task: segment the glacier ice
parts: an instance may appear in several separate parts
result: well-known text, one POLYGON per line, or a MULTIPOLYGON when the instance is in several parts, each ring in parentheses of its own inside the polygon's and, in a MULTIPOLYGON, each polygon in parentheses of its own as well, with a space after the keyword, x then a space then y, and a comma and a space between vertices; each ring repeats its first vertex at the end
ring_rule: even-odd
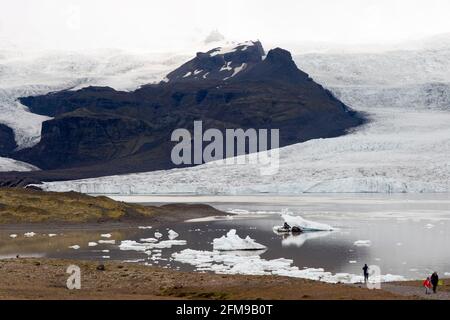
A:
POLYGON ((366 113, 370 122, 344 136, 328 139, 318 139, 280 148, 280 167, 278 173, 272 176, 262 176, 257 165, 249 163, 241 165, 216 162, 190 168, 62 182, 44 183, 43 189, 57 191, 76 191, 95 194, 198 194, 221 195, 253 194, 348 193, 407 193, 450 192, 450 76, 450 46, 438 46, 438 50, 430 46, 413 50, 401 50, 371 53, 311 53, 294 55, 297 65, 327 87, 340 99, 355 110, 366 113))

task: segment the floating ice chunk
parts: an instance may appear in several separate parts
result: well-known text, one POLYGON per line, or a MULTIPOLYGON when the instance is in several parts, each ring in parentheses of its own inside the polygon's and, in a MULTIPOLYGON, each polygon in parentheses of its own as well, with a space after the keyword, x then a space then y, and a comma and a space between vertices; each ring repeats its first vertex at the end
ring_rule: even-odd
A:
POLYGON ((178 233, 172 230, 169 230, 168 235, 169 239, 172 240, 176 239, 179 235, 178 233))
POLYGON ((48 237, 55 237, 58 235, 56 234, 48 234, 48 237))
POLYGON ((160 238, 164 235, 159 232, 155 232, 154 237, 155 235, 155 238, 159 239, 160 238))
POLYGON ((152 249, 156 248, 159 249, 171 248, 173 246, 180 246, 188 244, 186 240, 165 240, 167 241, 162 241, 158 243, 153 244, 149 244, 149 248, 152 249))
POLYGON ((243 209, 230 209, 226 211, 227 213, 238 214, 249 214, 250 212, 250 211, 243 209))
POLYGON ((143 259, 135 259, 133 260, 124 260, 123 263, 137 263, 144 262, 147 260, 143 259))
POLYGON ((147 244, 141 243, 136 242, 136 241, 129 240, 125 240, 120 242, 122 243, 119 245, 119 249, 125 251, 146 251, 146 248, 147 244))
POLYGON ((371 240, 358 240, 354 242, 354 245, 360 247, 370 247, 372 243, 371 244, 371 240))
POLYGON ((355 264, 358 262, 354 260, 350 260, 349 263, 351 264, 355 264))
POLYGON ((10 234, 9 237, 12 238, 17 238, 18 235, 16 234, 10 234))
POLYGON ((111 251, 106 249, 101 251, 104 253, 108 253, 111 251))
POLYGON ((148 229, 152 229, 152 226, 139 226, 138 229, 144 230, 148 229))
POLYGON ((130 240, 126 240, 121 242, 119 246, 120 250, 127 251, 141 251, 143 252, 148 251, 154 249, 163 249, 170 248, 173 246, 180 246, 185 245, 188 243, 184 240, 170 240, 162 241, 158 243, 141 243, 134 241, 130 240))
POLYGON ((300 228, 305 231, 332 231, 335 229, 329 225, 311 221, 305 219, 300 216, 296 215, 294 215, 286 211, 285 210, 283 214, 282 212, 282 217, 284 221, 292 227, 296 226, 300 228))
POLYGON ((430 229, 434 228, 434 225, 432 224, 427 224, 425 227, 425 228, 430 229))
POLYGON ((99 240, 98 243, 101 244, 115 244, 115 240, 99 240))
POLYGON ((88 245, 90 247, 94 247, 98 245, 96 242, 89 242, 88 245))
POLYGON ((110 234, 101 234, 101 237, 104 238, 108 238, 108 239, 112 237, 112 235, 110 234))
POLYGON ((72 245, 74 246, 70 246, 68 247, 75 250, 79 250, 80 248, 80 246, 78 245, 72 245))
MULTIPOLYGON (((282 259, 267 260, 263 259, 257 254, 251 255, 238 255, 233 252, 207 251, 202 251, 187 249, 180 252, 172 254, 172 258, 176 261, 192 265, 200 272, 210 271, 221 274, 269 275, 276 275, 322 281, 330 283, 354 283, 363 282, 364 278, 360 275, 356 275, 345 273, 341 273, 333 274, 321 268, 306 268, 301 270, 297 267, 292 265, 293 260, 280 258, 282 259)), ((378 276, 377 279, 371 278, 369 282, 401 281, 406 280, 403 276, 389 275, 378 276)))
POLYGON ((102 256, 103 259, 110 259, 110 256, 102 256))
POLYGON ((158 240, 154 238, 144 238, 139 240, 142 242, 154 243, 158 242, 158 240))
POLYGON ((23 236, 28 237, 33 237, 37 234, 33 232, 28 232, 23 234, 25 235, 23 236))
POLYGON ((222 236, 221 238, 217 238, 213 240, 213 249, 220 251, 228 251, 251 250, 261 250, 266 249, 266 246, 262 245, 258 243, 253 239, 248 236, 244 239, 240 238, 236 233, 236 229, 231 229, 226 236, 222 236))

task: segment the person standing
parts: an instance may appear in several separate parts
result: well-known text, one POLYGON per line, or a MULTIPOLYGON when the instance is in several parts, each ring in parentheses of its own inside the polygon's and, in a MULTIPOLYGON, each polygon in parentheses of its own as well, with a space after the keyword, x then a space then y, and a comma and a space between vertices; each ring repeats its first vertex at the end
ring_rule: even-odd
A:
POLYGON ((439 278, 437 272, 434 272, 431 276, 431 284, 433 289, 433 293, 436 293, 437 291, 437 287, 439 282, 439 278))
POLYGON ((369 268, 366 263, 363 268, 361 269, 363 269, 364 279, 364 283, 367 283, 369 279, 369 268))
POLYGON ((425 288, 425 293, 426 295, 430 294, 431 288, 431 282, 430 277, 427 277, 425 281, 424 280, 423 285, 425 288))

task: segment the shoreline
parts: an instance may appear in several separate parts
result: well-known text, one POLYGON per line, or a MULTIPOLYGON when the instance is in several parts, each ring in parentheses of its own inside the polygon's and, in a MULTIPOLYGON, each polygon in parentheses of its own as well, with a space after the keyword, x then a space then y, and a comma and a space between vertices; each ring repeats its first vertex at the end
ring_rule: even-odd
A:
POLYGON ((0 299, 37 299, 41 300, 112 299, 141 300, 183 299, 244 300, 402 300, 416 298, 381 290, 371 290, 356 285, 330 284, 317 281, 276 276, 227 275, 210 273, 184 272, 157 267, 110 261, 104 263, 105 271, 97 270, 98 263, 90 261, 83 261, 55 259, 30 259, 20 258, 14 259, 0 260, 0 270, 2 277, 0 284, 0 299), (79 266, 81 270, 81 290, 69 290, 66 286, 67 279, 70 275, 66 273, 67 267, 73 264, 79 266))

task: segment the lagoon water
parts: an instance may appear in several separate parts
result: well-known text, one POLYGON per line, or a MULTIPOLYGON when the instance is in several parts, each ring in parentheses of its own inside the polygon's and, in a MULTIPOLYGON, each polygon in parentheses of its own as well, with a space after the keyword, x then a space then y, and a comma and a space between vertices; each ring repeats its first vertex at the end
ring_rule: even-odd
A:
POLYGON ((17 254, 48 257, 103 260, 128 260, 184 270, 195 270, 192 266, 171 260, 171 254, 187 248, 211 251, 213 239, 224 235, 232 228, 242 237, 249 236, 269 248, 260 258, 268 259, 285 258, 293 260, 293 265, 302 268, 320 268, 333 273, 360 274, 363 263, 380 266, 382 274, 401 275, 409 279, 421 279, 435 270, 443 277, 450 276, 450 194, 405 194, 393 195, 371 194, 336 194, 330 195, 281 196, 266 195, 262 196, 123 196, 114 198, 124 201, 157 204, 180 202, 197 203, 208 203, 219 209, 230 212, 230 217, 206 219, 149 229, 133 227, 116 230, 26 230, 37 232, 36 236, 28 238, 22 236, 24 232, 0 231, 0 258, 13 257, 17 254), (161 257, 151 257, 142 252, 119 250, 118 245, 123 240, 137 240, 152 237, 156 231, 161 232, 166 240, 168 228, 180 233, 179 239, 186 240, 188 245, 162 249, 161 257), (278 235, 273 232, 273 226, 282 224, 280 213, 287 210, 309 220, 328 224, 337 229, 332 232, 305 233, 297 236, 278 235), (101 240, 101 234, 111 232, 111 239, 116 240, 116 244, 104 243, 90 248, 87 243, 101 240), (80 245, 80 250, 69 249, 74 245, 80 245), (47 233, 58 233, 53 237, 48 237, 47 233), (14 233, 18 234, 17 238, 9 237, 14 233))

